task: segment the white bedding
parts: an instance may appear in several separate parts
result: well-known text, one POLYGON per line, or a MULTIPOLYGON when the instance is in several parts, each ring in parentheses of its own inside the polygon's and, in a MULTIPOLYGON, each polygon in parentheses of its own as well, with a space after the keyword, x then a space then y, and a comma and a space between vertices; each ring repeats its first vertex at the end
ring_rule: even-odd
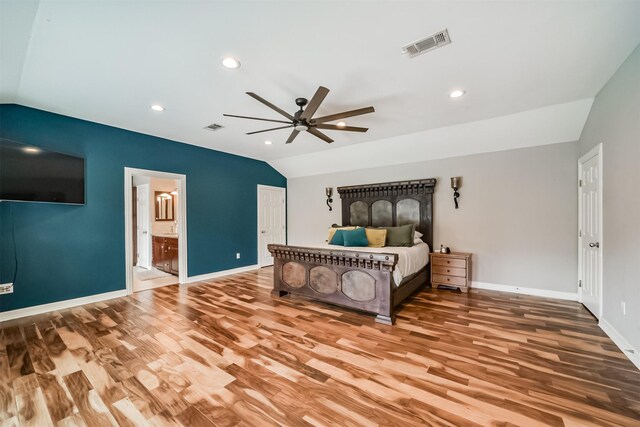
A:
POLYGON ((307 247, 312 247, 322 249, 327 249, 338 250, 342 248, 349 250, 380 253, 391 253, 398 254, 398 262, 393 272, 393 278, 396 285, 400 284, 403 279, 417 272, 427 265, 429 260, 429 254, 430 248, 426 243, 422 242, 414 245, 413 247, 384 247, 380 248, 366 247, 345 247, 334 245, 330 245, 327 243, 322 244, 304 245, 307 247))

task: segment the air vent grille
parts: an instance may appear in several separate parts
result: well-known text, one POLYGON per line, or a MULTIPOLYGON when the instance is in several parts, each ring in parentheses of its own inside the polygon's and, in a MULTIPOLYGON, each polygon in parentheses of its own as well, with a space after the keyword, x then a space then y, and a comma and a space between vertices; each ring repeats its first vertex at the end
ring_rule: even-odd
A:
POLYGON ((402 48, 402 53, 407 55, 411 58, 415 57, 424 53, 451 43, 447 28, 444 30, 436 33, 429 36, 413 42, 403 47, 402 48))
POLYGON ((215 131, 224 127, 218 124, 214 123, 213 124, 206 126, 204 129, 211 131, 215 131))

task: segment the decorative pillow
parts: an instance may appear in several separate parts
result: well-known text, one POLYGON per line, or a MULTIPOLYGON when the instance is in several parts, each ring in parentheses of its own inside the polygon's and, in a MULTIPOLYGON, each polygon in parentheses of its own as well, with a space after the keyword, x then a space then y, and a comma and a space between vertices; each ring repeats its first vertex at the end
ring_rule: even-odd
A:
POLYGON ((423 241, 421 238, 423 235, 424 234, 416 230, 414 233, 414 245, 416 244, 423 243, 423 241))
POLYGON ((385 246, 387 231, 386 229, 370 228, 366 228, 366 237, 369 243, 368 244, 369 247, 373 247, 380 248, 385 246))
POLYGON ((414 243, 414 238, 415 224, 410 224, 401 226, 393 227, 384 227, 387 231, 386 242, 386 246, 405 247, 411 247, 414 243))
POLYGON ((344 242, 344 246, 359 247, 368 246, 368 242, 365 229, 360 227, 353 230, 343 230, 342 234, 344 242))
POLYGON ((331 237, 330 241, 329 239, 329 244, 333 245, 337 245, 344 246, 344 233, 347 231, 351 231, 353 230, 336 229, 336 230, 331 237))
POLYGON ((332 239, 334 236, 337 230, 341 230, 339 229, 346 230, 353 230, 357 228, 355 227, 348 227, 350 226, 344 227, 334 227, 332 226, 329 230, 328 238, 327 241, 331 244, 332 239))

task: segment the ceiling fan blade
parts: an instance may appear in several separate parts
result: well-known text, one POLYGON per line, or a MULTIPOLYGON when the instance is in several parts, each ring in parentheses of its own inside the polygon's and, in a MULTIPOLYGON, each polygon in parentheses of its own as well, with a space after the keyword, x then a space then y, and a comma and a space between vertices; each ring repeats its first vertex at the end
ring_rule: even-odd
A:
POLYGON ((307 130, 308 132, 317 137, 323 140, 328 143, 330 143, 334 142, 333 140, 313 127, 309 127, 307 130))
POLYGON ((247 119, 264 121, 280 123, 289 123, 291 122, 281 120, 277 120, 261 118, 245 116, 234 115, 228 114, 223 114, 223 116, 230 117, 247 119))
POLYGON ((362 132, 367 132, 368 128, 359 127, 347 126, 340 126, 329 124, 319 124, 315 126, 315 127, 319 129, 336 130, 341 131, 362 132))
POLYGON ((281 129, 290 128, 294 126, 291 124, 287 126, 285 126, 273 128, 257 131, 247 133, 246 135, 250 135, 259 133, 277 130, 281 129))
POLYGON ((309 103, 300 117, 301 119, 308 120, 313 116, 329 92, 329 90, 325 87, 320 86, 312 98, 309 103))
POLYGON ((357 116, 374 112, 375 111, 373 107, 367 107, 358 109, 344 112, 317 118, 311 120, 311 124, 315 124, 328 122, 341 119, 357 116))
POLYGON ((297 136, 300 132, 301 131, 295 130, 294 129, 285 143, 288 144, 292 142, 297 136))
POLYGON ((294 120, 294 117, 289 114, 285 111, 276 106, 258 95, 252 92, 246 92, 248 95, 267 106, 292 121, 294 120))

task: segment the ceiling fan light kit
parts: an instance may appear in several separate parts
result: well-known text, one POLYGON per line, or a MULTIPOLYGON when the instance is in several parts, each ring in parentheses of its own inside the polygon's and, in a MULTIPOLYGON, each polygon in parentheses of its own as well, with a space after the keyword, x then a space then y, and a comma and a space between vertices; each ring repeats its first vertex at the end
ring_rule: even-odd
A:
POLYGON ((293 128, 292 132, 285 143, 289 144, 296 138, 299 133, 305 131, 328 143, 333 143, 332 139, 317 129, 357 132, 366 132, 368 128, 348 126, 343 122, 336 124, 328 124, 328 122, 361 115, 371 113, 375 111, 372 106, 325 116, 314 118, 314 115, 329 92, 327 88, 320 86, 309 102, 306 98, 297 98, 295 102, 299 109, 292 115, 281 109, 253 92, 245 92, 250 96, 278 113, 288 120, 278 120, 263 118, 227 114, 223 114, 224 116, 286 124, 287 125, 247 133, 247 135, 289 128, 293 128))

